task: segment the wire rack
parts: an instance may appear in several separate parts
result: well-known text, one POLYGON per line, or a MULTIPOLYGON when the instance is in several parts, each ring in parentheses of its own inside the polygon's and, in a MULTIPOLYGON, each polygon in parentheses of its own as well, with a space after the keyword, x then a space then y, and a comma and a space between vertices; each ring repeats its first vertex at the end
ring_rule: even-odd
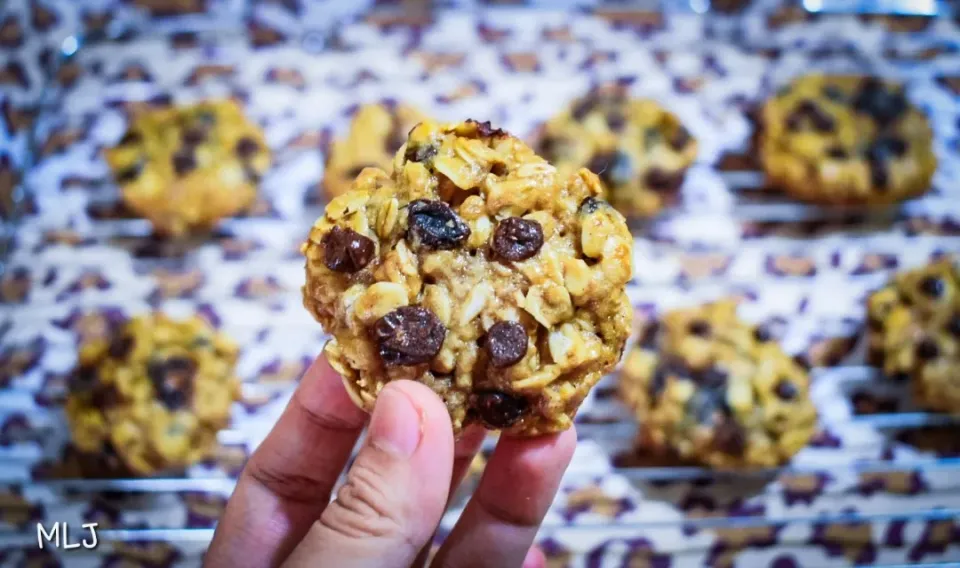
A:
MULTIPOLYGON (((616 376, 607 377, 596 387, 577 419, 583 453, 566 476, 556 510, 545 522, 542 534, 548 540, 563 541, 572 554, 611 550, 637 535, 767 527, 780 533, 779 547, 810 548, 810 538, 791 529, 850 525, 953 521, 960 515, 959 449, 927 450, 897 442, 898 436, 918 430, 955 428, 958 417, 926 413, 911 407, 905 388, 882 380, 875 369, 863 366, 858 313, 828 312, 790 317, 798 346, 820 339, 809 328, 843 330, 853 342, 830 367, 813 365, 814 394, 820 400, 822 435, 786 467, 768 470, 725 472, 674 464, 644 463, 632 449, 638 425, 616 399, 616 376), (583 488, 601 487, 631 505, 613 515, 594 511, 610 503, 581 500, 583 488), (858 413, 849 402, 861 391, 898 404, 881 412, 858 413), (922 478, 923 491, 894 487, 884 475, 922 478), (790 506, 805 493, 797 484, 819 484, 810 507, 790 506), (666 515, 638 513, 657 500, 674 506, 666 515), (707 491, 715 502, 699 508, 683 501, 707 491), (881 505, 863 504, 870 491, 890 494, 881 505), (585 508, 573 523, 567 511, 585 508)), ((742 269, 743 279, 728 273, 679 280, 657 277, 659 264, 677 255, 756 249, 755 270, 770 255, 815 248, 835 235, 874 254, 896 254, 906 243, 924 250, 906 264, 960 249, 960 237, 949 234, 914 235, 910 221, 933 211, 952 213, 960 203, 950 192, 886 208, 828 208, 798 204, 765 188, 756 164, 715 168, 717 161, 696 166, 684 189, 718 180, 731 199, 719 213, 710 201, 686 200, 654 221, 634 226, 649 274, 634 281, 631 296, 641 312, 733 294, 774 298, 796 288, 828 289, 838 282, 822 275, 791 271, 753 290, 750 269, 742 269), (737 234, 730 244, 713 242, 709 232, 683 231, 715 216, 731 222, 737 234), (890 232, 886 237, 869 232, 874 226, 890 232)), ((202 267, 228 244, 270 233, 266 243, 244 252, 243 265, 264 260, 258 271, 276 270, 282 285, 297 278, 294 245, 323 208, 312 199, 281 200, 284 168, 319 150, 289 144, 276 152, 277 169, 266 178, 268 200, 260 212, 226 220, 212 242, 193 243, 172 253, 151 237, 148 225, 117 208, 117 189, 94 159, 76 160, 94 174, 78 180, 79 192, 50 191, 48 170, 34 169, 27 179, 20 217, 3 223, 10 246, 5 275, 24 269, 43 272, 34 262, 80 276, 93 262, 108 263, 127 257, 131 274, 151 274, 158 270, 187 271, 202 267), (64 252, 34 259, 24 252, 55 230, 71 232, 72 241, 99 251, 89 258, 64 252), (31 209, 48 210, 55 202, 70 214, 38 216, 31 209), (118 256, 100 252, 107 243, 118 256)), ((43 361, 46 376, 22 376, 0 393, 0 487, 32 504, 15 504, 23 510, 41 504, 46 519, 77 517, 78 495, 155 495, 161 504, 165 495, 201 493, 224 499, 233 489, 236 471, 215 466, 194 468, 183 476, 142 479, 35 478, 29 473, 39 464, 60 458, 66 435, 59 405, 64 384, 49 378, 70 368, 68 355, 43 361)), ((125 313, 155 308, 189 313, 219 302, 220 313, 239 310, 249 317, 223 323, 243 342, 263 334, 262 318, 274 313, 280 322, 268 331, 295 344, 292 358, 302 362, 317 352, 325 337, 301 312, 296 286, 285 286, 286 292, 242 299, 208 296, 153 300, 139 287, 91 294, 30 310, 14 309, 6 317, 0 341, 10 346, 36 334, 62 354, 72 349, 74 329, 63 323, 77 310, 98 312, 121 304, 125 313)), ((291 392, 298 374, 267 383, 256 380, 265 360, 254 357, 242 370, 245 407, 236 413, 245 427, 222 430, 218 441, 245 456, 256 447, 291 392)), ((63 126, 91 125, 89 107, 105 94, 98 84, 48 89, 39 106, 40 117, 29 142, 37 165, 52 159, 43 146, 63 126)), ((195 543, 199 555, 213 528, 141 526, 100 531, 105 541, 195 543)), ((114 45, 109 38, 96 41, 65 41, 60 67, 110 61, 96 51, 114 45)), ((30 546, 37 537, 21 523, 0 524, 0 547, 30 546)), ((895 267, 887 265, 848 282, 860 296, 884 281, 895 267)), ((199 31, 199 45, 244 42, 235 32, 199 31)), ((536 104, 528 102, 514 113, 508 110, 515 101, 494 96, 494 118, 514 116, 536 104)), ((324 134, 343 128, 344 114, 319 118, 324 134)), ((717 149, 717 154, 749 155, 748 140, 717 149)), ((454 520, 473 487, 468 480, 448 517, 454 520)), ((562 81, 549 77, 538 79, 542 90, 554 90, 562 81)), ((163 41, 163 36, 140 35, 134 42, 163 41)), ((823 11, 843 11, 839 3, 823 3, 823 11)), ((675 554, 696 554, 696 546, 687 544, 675 554)), ((238 82, 227 81, 226 92, 237 95, 238 82)), ((370 47, 354 47, 349 56, 357 57, 370 47)), ((489 439, 483 449, 488 453, 496 441, 489 439)), ((681 5, 699 13, 698 3, 681 5)), ((262 122, 285 118, 260 115, 262 122)), ((449 113, 466 112, 453 104, 449 113)))

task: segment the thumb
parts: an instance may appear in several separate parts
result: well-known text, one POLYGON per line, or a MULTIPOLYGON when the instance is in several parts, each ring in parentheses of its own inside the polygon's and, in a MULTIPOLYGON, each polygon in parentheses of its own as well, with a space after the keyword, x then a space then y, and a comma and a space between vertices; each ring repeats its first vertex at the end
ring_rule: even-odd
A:
POLYGON ((437 395, 424 385, 409 381, 393 381, 386 385, 378 396, 366 438, 335 499, 326 509, 288 560, 287 565, 354 567, 409 566, 421 548, 431 539, 445 509, 452 470, 454 441, 448 411, 437 395))

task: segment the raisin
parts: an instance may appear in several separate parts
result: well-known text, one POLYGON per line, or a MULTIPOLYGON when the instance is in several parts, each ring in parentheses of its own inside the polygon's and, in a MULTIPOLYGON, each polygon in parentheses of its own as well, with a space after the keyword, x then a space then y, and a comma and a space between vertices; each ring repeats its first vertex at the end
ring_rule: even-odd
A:
POLYGON ((828 156, 833 159, 843 160, 849 157, 848 153, 843 147, 837 146, 831 146, 826 152, 828 156))
POLYGON ((193 360, 183 357, 173 357, 169 359, 151 361, 148 365, 147 373, 156 391, 158 399, 173 411, 186 405, 192 393, 194 376, 196 371, 196 364, 193 360))
POLYGON ((785 120, 785 124, 788 130, 789 131, 794 132, 800 130, 802 126, 804 119, 804 115, 797 112, 793 112, 788 115, 785 120))
POLYGON ((593 109, 597 107, 599 101, 595 95, 590 95, 578 101, 573 107, 571 113, 572 118, 577 121, 582 121, 593 109))
POLYGON ((818 108, 816 104, 813 100, 809 99, 804 99, 795 107, 795 111, 803 115, 810 115, 817 112, 818 108))
POLYGON ((88 392, 96 387, 99 380, 99 374, 97 368, 93 366, 80 366, 73 374, 70 380, 70 389, 80 392, 88 392))
POLYGON ((544 237, 542 228, 538 222, 517 217, 510 217, 499 222, 494 232, 491 242, 492 250, 501 258, 514 262, 526 260, 535 256, 543 245, 544 237))
POLYGON ((655 343, 656 338, 660 328, 660 324, 654 321, 645 326, 637 342, 640 347, 653 348, 655 343))
POLYGON ((607 171, 613 167, 616 159, 616 152, 612 151, 595 154, 587 164, 586 168, 599 176, 604 182, 609 182, 607 171))
POLYGON ((651 398, 657 398, 662 393, 666 386, 670 373, 670 369, 667 367, 658 366, 651 379, 651 381, 648 387, 648 393, 651 398))
POLYGON ((128 335, 119 335, 111 341, 108 347, 108 355, 113 358, 122 360, 125 359, 133 347, 134 343, 134 339, 128 335))
POLYGON ((934 339, 927 337, 919 342, 916 348, 916 353, 919 358, 924 361, 929 361, 935 359, 939 356, 940 352, 938 344, 934 339))
POLYGON ((206 138, 206 132, 204 129, 197 127, 193 127, 183 131, 181 137, 183 143, 187 145, 194 146, 201 144, 206 138))
POLYGON ((946 325, 946 331, 956 338, 960 338, 960 314, 955 314, 951 319, 946 325))
POLYGON ((116 182, 123 184, 134 182, 142 173, 144 166, 143 160, 139 160, 129 167, 121 170, 116 175, 116 182))
POLYGON ((172 161, 173 167, 175 172, 178 176, 182 176, 188 173, 197 167, 197 162, 192 152, 189 149, 185 148, 173 156, 172 161))
POLYGON ((324 253, 324 264, 332 271, 344 273, 355 273, 367 266, 371 261, 375 252, 374 242, 369 238, 358 233, 352 229, 336 226, 324 236, 321 242, 324 253))
POLYGON ((683 182, 684 178, 684 171, 669 172, 658 167, 654 167, 648 171, 644 177, 644 183, 652 190, 658 192, 673 192, 679 189, 683 182))
POLYGON ((486 334, 485 346, 491 365, 495 368, 501 368, 513 365, 520 361, 526 355, 528 338, 525 328, 520 324, 515 322, 501 321, 493 325, 486 334))
POLYGON ((887 88, 879 79, 869 78, 862 82, 854 98, 853 105, 857 111, 868 115, 882 126, 888 125, 907 111, 907 101, 903 94, 887 88))
POLYGON ((767 342, 773 339, 773 335, 768 327, 764 325, 758 325, 754 330, 753 336, 755 340, 761 343, 767 342))
POLYGON ((236 143, 235 152, 239 158, 245 160, 254 156, 260 148, 259 143, 254 138, 248 137, 243 137, 236 143))
POLYGON ((621 112, 613 111, 606 114, 606 121, 609 129, 614 132, 620 132, 626 124, 626 120, 621 112))
POLYGON ((794 399, 798 394, 798 390, 793 383, 785 379, 778 382, 775 388, 776 395, 782 400, 788 401, 794 399))
POLYGON ((139 144, 142 140, 142 136, 139 132, 132 130, 128 130, 123 136, 120 140, 118 144, 122 146, 126 145, 130 145, 139 144))
POLYGON ((719 368, 710 367, 702 371, 695 373, 692 377, 697 384, 707 388, 721 388, 726 385, 728 378, 728 374, 719 368))
POLYGON ((814 128, 819 132, 825 133, 832 132, 835 127, 835 122, 832 116, 828 113, 819 108, 815 107, 814 111, 808 115, 814 128))
POLYGON ((119 405, 122 400, 120 392, 112 385, 100 385, 93 391, 91 401, 96 408, 103 410, 108 410, 119 405))
POLYGON ((437 250, 450 250, 459 247, 471 234, 470 228, 453 210, 449 205, 441 201, 416 200, 409 203, 408 208, 408 217, 409 230, 413 237, 415 245, 437 250))
POLYGON ((933 299, 941 297, 944 293, 946 289, 944 281, 940 278, 936 276, 928 275, 921 279, 918 284, 918 290, 924 295, 933 299))
POLYGON ((428 362, 439 352, 446 335, 446 328, 436 315, 426 308, 415 306, 406 306, 396 309, 382 317, 374 324, 373 332, 381 359, 388 365, 414 365, 428 362))
POLYGON ((409 162, 426 162, 438 154, 438 148, 433 145, 427 144, 425 145, 408 145, 405 151, 404 156, 405 160, 409 162))
POLYGON ((478 134, 482 137, 500 137, 508 135, 504 130, 498 128, 494 129, 492 126, 490 121, 485 121, 481 122, 470 119, 466 122, 476 124, 478 134))
POLYGON ((878 189, 886 188, 889 178, 889 173, 885 162, 870 160, 868 162, 868 166, 871 182, 874 187, 878 189))
POLYGON ((586 215, 589 215, 595 213, 602 208, 608 205, 606 202, 601 199, 592 196, 587 198, 579 205, 579 213, 586 215))
POLYGON ((528 412, 530 405, 526 399, 499 391, 477 392, 472 398, 472 408, 481 421, 488 427, 498 429, 507 428, 515 424, 528 412))
POLYGON ((714 435, 714 445, 720 451, 730 455, 737 456, 742 455, 746 448, 746 436, 742 427, 731 418, 727 417, 719 423, 716 427, 714 435))
POLYGON ((692 137, 687 129, 682 125, 677 127, 677 128, 670 140, 671 147, 678 151, 683 150, 687 145, 691 141, 692 137))
POLYGON ((888 136, 879 138, 872 144, 871 149, 878 159, 885 159, 889 157, 901 157, 906 153, 907 143, 902 138, 888 136))
POLYGON ((689 333, 697 336, 706 338, 710 335, 711 331, 711 327, 709 323, 703 320, 693 320, 689 325, 688 329, 689 333))

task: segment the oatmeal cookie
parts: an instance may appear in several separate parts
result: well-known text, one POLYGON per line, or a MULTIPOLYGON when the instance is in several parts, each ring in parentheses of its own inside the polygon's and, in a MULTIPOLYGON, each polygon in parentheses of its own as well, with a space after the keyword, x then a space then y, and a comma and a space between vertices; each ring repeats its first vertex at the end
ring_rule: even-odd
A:
POLYGON ((74 445, 82 452, 92 455, 116 455, 131 474, 144 475, 183 468, 209 456, 215 445, 217 432, 228 424, 231 404, 239 397, 239 383, 233 373, 238 351, 231 341, 197 317, 184 321, 174 321, 160 314, 131 318, 113 337, 95 339, 80 345, 78 366, 72 378, 66 409, 74 445))
POLYGON ((676 310, 665 315, 658 330, 653 328, 626 357, 620 384, 621 397, 631 406, 640 422, 640 446, 687 461, 699 462, 716 468, 742 468, 773 467, 784 463, 808 443, 816 428, 816 411, 809 397, 809 379, 805 370, 784 353, 765 327, 747 324, 737 317, 735 302, 727 300, 695 308, 676 310))
POLYGON ((655 214, 669 201, 674 200, 687 170, 697 156, 697 142, 676 116, 651 100, 630 98, 624 89, 617 87, 602 87, 591 92, 554 117, 543 126, 539 144, 541 154, 565 175, 585 167, 598 174, 608 191, 610 202, 625 215, 645 217, 655 214))
POLYGON ((893 378, 910 380, 916 401, 929 410, 960 413, 960 270, 951 259, 942 259, 927 266, 898 274, 889 285, 873 293, 868 300, 868 341, 870 362, 883 369, 886 375, 893 378))
POLYGON ((261 130, 245 118, 240 107, 233 100, 203 102, 189 107, 165 108, 145 112, 136 117, 118 144, 105 152, 105 157, 121 189, 124 202, 134 212, 150 221, 159 235, 177 237, 190 233, 208 231, 222 218, 242 212, 254 202, 259 181, 271 164, 271 155, 261 130))
POLYGON ((475 121, 442 125, 427 120, 416 126, 395 158, 392 175, 370 167, 360 173, 353 190, 331 201, 301 248, 307 260, 304 305, 333 337, 324 350, 331 364, 342 376, 349 394, 358 405, 369 410, 384 383, 398 379, 418 380, 433 389, 447 404, 456 433, 473 421, 524 436, 566 430, 586 393, 619 358, 629 332, 632 312, 624 287, 631 276, 632 239, 623 217, 597 195, 602 191, 598 177, 584 168, 567 178, 512 135, 475 121))
POLYGON ((937 162, 932 150, 932 133, 925 115, 907 101, 901 85, 871 77, 807 75, 787 86, 763 105, 761 121, 760 154, 769 184, 801 200, 826 204, 887 204, 918 196, 928 191, 937 162))
POLYGON ((417 109, 401 104, 368 104, 360 107, 354 115, 346 136, 333 142, 328 153, 323 180, 323 187, 327 198, 332 199, 348 191, 360 172, 366 167, 375 167, 389 172, 395 153, 406 141, 407 134, 414 126, 425 118, 417 109))

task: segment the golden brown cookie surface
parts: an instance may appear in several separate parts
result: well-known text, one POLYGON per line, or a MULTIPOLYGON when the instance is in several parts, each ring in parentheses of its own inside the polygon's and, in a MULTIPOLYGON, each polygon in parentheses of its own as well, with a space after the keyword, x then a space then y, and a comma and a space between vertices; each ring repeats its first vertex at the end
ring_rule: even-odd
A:
POLYGON ((327 198, 332 199, 344 193, 350 189, 353 182, 364 168, 372 166, 389 172, 396 152, 405 141, 410 130, 425 118, 420 112, 413 108, 402 104, 368 104, 360 107, 352 118, 349 130, 344 137, 336 140, 331 144, 325 168, 323 186, 327 198))
POLYGON ((917 403, 928 409, 955 413, 960 412, 960 271, 951 259, 942 259, 927 266, 897 274, 890 284, 872 294, 868 300, 869 345, 871 362, 882 368, 888 377, 910 380, 917 403))
POLYGON ((209 230, 222 218, 242 212, 255 201, 258 182, 270 166, 271 156, 261 130, 244 116, 240 107, 234 101, 209 101, 186 107, 166 108, 144 112, 135 119, 117 145, 106 151, 105 156, 121 189, 124 201, 131 210, 151 221, 157 233, 166 236, 177 236, 209 230))
POLYGON ((583 166, 597 173, 609 193, 610 202, 625 215, 646 217, 655 214, 668 202, 674 199, 683 181, 687 169, 697 156, 697 143, 677 117, 652 100, 633 99, 620 87, 604 87, 591 92, 554 117, 544 125, 540 141, 540 153, 563 173, 573 172, 583 166))
POLYGON ((809 379, 807 373, 785 353, 764 327, 755 327, 738 319, 734 301, 723 301, 695 308, 676 310, 664 315, 659 331, 628 352, 621 376, 620 392, 640 420, 641 444, 648 449, 718 468, 774 467, 785 463, 808 442, 816 426, 816 411, 809 398, 809 379))
POLYGON ((937 164, 932 149, 932 132, 924 114, 908 102, 901 85, 871 77, 808 75, 795 80, 766 102, 762 110, 761 158, 770 184, 799 199, 811 202, 833 204, 887 204, 918 196, 927 191, 937 164))
POLYGON ((115 453, 132 474, 145 475, 186 467, 208 456, 215 445, 217 432, 228 424, 231 406, 239 394, 239 384, 233 373, 238 351, 234 344, 198 317, 178 322, 160 314, 132 318, 110 340, 98 338, 81 345, 78 364, 66 405, 74 445, 83 452, 96 455, 115 453))
POLYGON ((617 362, 628 334, 632 312, 624 288, 631 275, 632 238, 621 215, 596 196, 602 191, 596 175, 584 170, 566 178, 517 139, 484 123, 437 124, 426 120, 415 128, 394 161, 392 176, 378 169, 364 169, 351 191, 331 201, 301 249, 307 258, 304 304, 333 337, 324 351, 358 405, 369 410, 384 383, 398 379, 418 380, 433 389, 445 401, 457 432, 472 421, 518 434, 533 435, 567 429, 588 390, 617 362))

